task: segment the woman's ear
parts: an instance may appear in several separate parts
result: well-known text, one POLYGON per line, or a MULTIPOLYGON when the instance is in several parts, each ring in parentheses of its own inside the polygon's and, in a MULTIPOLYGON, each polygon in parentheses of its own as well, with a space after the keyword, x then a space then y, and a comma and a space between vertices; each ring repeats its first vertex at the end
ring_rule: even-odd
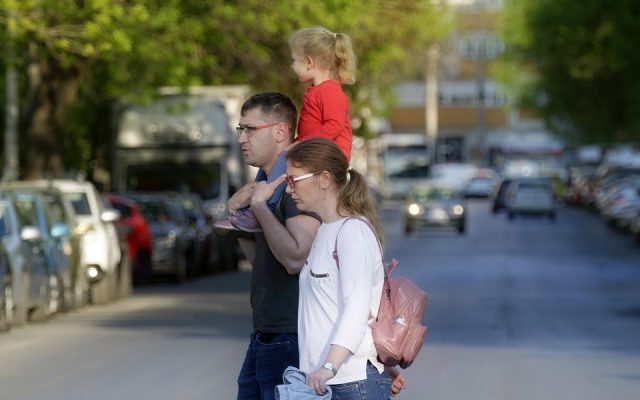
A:
POLYGON ((331 181, 331 175, 327 170, 323 171, 319 174, 320 180, 319 178, 320 186, 323 189, 328 189, 330 185, 331 181))

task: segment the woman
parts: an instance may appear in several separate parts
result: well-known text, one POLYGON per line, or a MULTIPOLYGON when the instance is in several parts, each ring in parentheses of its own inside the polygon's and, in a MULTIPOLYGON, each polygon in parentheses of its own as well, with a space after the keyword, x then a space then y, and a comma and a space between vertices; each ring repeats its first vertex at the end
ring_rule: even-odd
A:
POLYGON ((332 388, 332 399, 387 399, 404 388, 406 382, 397 369, 384 367, 378 360, 368 321, 370 315, 377 315, 384 275, 381 251, 383 235, 369 188, 363 176, 349 167, 346 156, 334 142, 323 138, 312 138, 299 143, 287 153, 287 189, 300 211, 317 213, 323 221, 299 278, 300 287, 298 321, 300 368, 306 375, 306 383, 320 395, 325 394, 326 384, 332 388), (340 263, 339 269, 332 255, 336 240, 340 263), (374 229, 362 220, 354 219, 345 220, 352 215, 366 218, 374 229))

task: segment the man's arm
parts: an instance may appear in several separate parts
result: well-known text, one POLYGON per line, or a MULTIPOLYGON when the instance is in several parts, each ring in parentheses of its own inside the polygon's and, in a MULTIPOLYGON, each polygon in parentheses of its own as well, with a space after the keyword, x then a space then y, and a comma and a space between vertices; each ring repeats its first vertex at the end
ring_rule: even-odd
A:
POLYGON ((239 238, 238 237, 238 242, 242 251, 247 259, 252 266, 254 264, 253 263, 255 255, 255 241, 251 239, 239 238))
POLYGON ((265 202, 280 183, 284 182, 284 176, 282 176, 270 183, 263 182, 257 183, 251 201, 251 209, 259 220, 263 233, 271 251, 275 257, 286 269, 289 274, 296 274, 300 272, 308 255, 320 223, 317 219, 305 214, 300 214, 286 220, 285 225, 281 224, 265 202))

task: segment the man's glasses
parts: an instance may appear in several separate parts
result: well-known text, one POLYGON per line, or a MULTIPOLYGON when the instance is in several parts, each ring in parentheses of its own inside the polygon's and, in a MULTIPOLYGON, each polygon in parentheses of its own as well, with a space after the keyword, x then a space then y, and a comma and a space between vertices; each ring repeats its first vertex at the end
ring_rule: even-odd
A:
POLYGON ((248 138, 249 137, 250 137, 258 130, 275 126, 279 124, 284 124, 284 122, 276 122, 276 123, 254 126, 244 125, 240 125, 235 128, 237 135, 239 136, 244 132, 248 138))
POLYGON ((310 173, 296 177, 295 177, 288 175, 285 178, 285 179, 287 183, 291 188, 295 190, 295 183, 299 181, 307 179, 320 173, 321 172, 316 172, 314 173, 310 173))

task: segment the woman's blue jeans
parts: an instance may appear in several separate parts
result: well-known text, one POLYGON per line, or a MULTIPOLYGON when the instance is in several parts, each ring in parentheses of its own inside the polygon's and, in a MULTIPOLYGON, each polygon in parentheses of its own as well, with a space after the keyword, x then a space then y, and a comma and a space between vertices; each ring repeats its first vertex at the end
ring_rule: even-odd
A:
POLYGON ((391 398, 391 379, 385 370, 381 375, 378 371, 369 361, 367 364, 367 379, 359 381, 341 384, 331 385, 332 393, 332 400, 387 400, 391 398))
POLYGON ((283 383, 283 372, 289 366, 299 367, 298 334, 286 333, 258 333, 251 334, 250 343, 237 381, 238 387, 237 400, 275 400, 275 386, 283 383))

